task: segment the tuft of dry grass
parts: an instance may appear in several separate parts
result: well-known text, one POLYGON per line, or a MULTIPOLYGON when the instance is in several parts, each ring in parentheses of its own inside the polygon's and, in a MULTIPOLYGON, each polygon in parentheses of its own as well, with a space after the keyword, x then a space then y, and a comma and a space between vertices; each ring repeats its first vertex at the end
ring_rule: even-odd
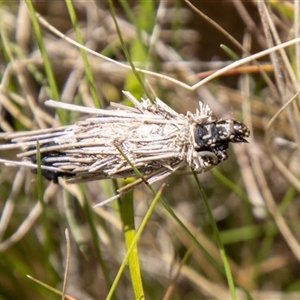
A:
MULTIPOLYGON (((75 112, 55 111, 43 104, 49 97, 63 102, 92 107, 107 107, 111 101, 129 105, 120 91, 128 90, 138 99, 145 94, 150 98, 157 96, 178 112, 195 111, 199 100, 208 104, 218 117, 231 117, 242 121, 252 128, 249 145, 234 145, 229 152, 229 159, 210 172, 198 175, 196 181, 190 170, 181 170, 151 187, 142 184, 121 200, 93 209, 94 205, 112 196, 115 190, 129 183, 131 179, 114 181, 107 180, 75 185, 49 183, 27 169, 0 165, 0 294, 3 299, 64 298, 73 299, 137 298, 141 295, 148 299, 299 299, 299 286, 300 235, 298 231, 299 217, 299 83, 300 58, 299 43, 299 2, 245 2, 236 1, 212 2, 198 1, 194 7, 189 1, 177 3, 142 1, 130 5, 124 1, 114 5, 110 2, 74 2, 71 8, 62 1, 35 2, 32 7, 37 14, 29 15, 30 1, 0 4, 0 75, 0 120, 1 136, 18 131, 28 131, 73 123, 81 117, 75 112), (39 27, 40 38, 32 22, 33 15, 39 27), (76 44, 81 35, 85 47, 76 44), (64 235, 67 227, 70 235, 64 235)), ((1 151, 1 158, 15 160, 17 151, 1 151)))

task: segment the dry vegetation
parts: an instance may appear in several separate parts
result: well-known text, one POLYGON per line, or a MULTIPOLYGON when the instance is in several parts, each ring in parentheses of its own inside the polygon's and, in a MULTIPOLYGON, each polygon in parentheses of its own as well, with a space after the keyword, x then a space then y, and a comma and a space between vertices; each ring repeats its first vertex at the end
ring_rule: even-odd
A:
MULTIPOLYGON (((214 233, 198 182, 187 168, 166 179, 161 201, 157 202, 137 243, 140 267, 130 260, 118 282, 116 275, 125 256, 130 239, 128 232, 135 234, 127 217, 134 212, 135 227, 139 229, 156 194, 143 184, 122 199, 93 210, 94 205, 112 196, 116 187, 126 184, 128 180, 113 182, 109 180, 89 182, 83 185, 66 185, 62 179, 58 186, 43 179, 27 170, 0 164, 0 299, 62 299, 48 287, 64 293, 66 299, 106 299, 112 284, 116 283, 114 299, 134 299, 143 294, 148 299, 300 299, 300 284, 299 179, 300 116, 298 100, 300 72, 300 43, 274 51, 273 47, 300 36, 299 15, 299 1, 274 1, 268 4, 262 1, 226 1, 222 2, 196 1, 199 11, 187 2, 163 1, 154 4, 150 1, 131 2, 126 9, 126 1, 115 2, 114 7, 123 41, 136 67, 153 71, 155 75, 140 73, 141 83, 130 70, 111 61, 128 62, 107 1, 74 1, 77 23, 86 47, 113 60, 108 61, 90 53, 86 64, 79 48, 57 35, 50 26, 75 41, 77 37, 64 1, 34 1, 34 9, 38 12, 42 39, 56 81, 52 84, 45 59, 41 54, 40 40, 36 37, 28 11, 31 2, 1 2, 0 7, 0 127, 2 138, 6 132, 37 130, 74 122, 84 116, 68 112, 56 112, 43 104, 49 98, 85 106, 107 107, 111 101, 129 104, 120 91, 128 90, 138 98, 144 95, 157 96, 178 112, 195 111, 199 100, 208 104, 218 117, 230 117, 243 121, 252 129, 249 144, 231 146, 228 159, 211 172, 198 175, 218 228, 218 237, 214 233), (200 86, 196 85, 209 75, 235 61, 236 68, 230 67, 217 77, 200 86), (233 280, 228 272, 225 276, 222 246, 217 241, 219 236, 223 243, 233 280), (243 61, 242 58, 264 50, 270 51, 264 55, 243 61), (47 288, 29 279, 26 274, 46 284, 47 288), (134 282, 140 279, 136 269, 140 269, 143 284, 134 282), (70 243, 64 234, 67 227, 70 234, 70 243), (228 287, 234 282, 235 292, 228 287), (129 204, 133 199, 134 209, 129 204), (222 50, 220 44, 227 45, 222 50), (172 82, 169 77, 179 81, 172 82)), ((16 160, 16 151, 1 151, 1 159, 16 160)), ((163 185, 161 181, 153 186, 156 192, 163 185)))

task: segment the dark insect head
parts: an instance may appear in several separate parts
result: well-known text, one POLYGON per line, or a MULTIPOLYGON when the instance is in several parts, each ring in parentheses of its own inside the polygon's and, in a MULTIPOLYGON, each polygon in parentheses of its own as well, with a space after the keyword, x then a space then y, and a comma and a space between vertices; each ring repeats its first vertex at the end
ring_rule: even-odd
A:
POLYGON ((195 141, 198 147, 196 150, 199 152, 208 151, 213 153, 218 157, 219 162, 227 159, 227 155, 226 150, 228 147, 230 142, 237 143, 243 142, 247 142, 246 138, 250 136, 250 132, 247 126, 240 122, 230 119, 225 120, 218 120, 211 122, 200 123, 196 127, 195 137, 195 141))
POLYGON ((237 143, 241 142, 245 142, 248 143, 248 142, 245 138, 246 136, 246 138, 250 136, 250 132, 247 126, 244 124, 240 122, 234 120, 230 120, 233 122, 233 132, 231 140, 231 142, 237 143))

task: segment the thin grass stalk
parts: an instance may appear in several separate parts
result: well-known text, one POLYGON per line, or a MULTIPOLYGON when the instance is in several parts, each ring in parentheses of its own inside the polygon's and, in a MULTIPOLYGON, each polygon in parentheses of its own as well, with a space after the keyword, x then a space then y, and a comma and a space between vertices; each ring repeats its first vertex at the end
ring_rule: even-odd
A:
MULTIPOLYGON (((15 72, 19 83, 22 90, 26 91, 24 73, 22 72, 18 72, 19 68, 23 63, 18 60, 22 61, 25 59, 23 54, 18 53, 21 49, 13 49, 17 48, 9 41, 7 33, 7 29, 2 24, 0 33, 1 39, 1 43, 3 47, 3 51, 7 57, 7 59, 10 63, 4 72, 3 77, 1 83, 1 104, 8 111, 25 127, 29 129, 33 127, 33 120, 32 120, 22 113, 22 108, 13 101, 11 99, 15 100, 13 94, 7 91, 10 83, 9 81, 11 78, 12 72, 15 72), (17 60, 14 57, 14 53, 17 52, 17 60)), ((29 107, 32 112, 34 119, 38 126, 43 127, 44 123, 40 117, 40 110, 36 108, 35 104, 35 100, 25 91, 25 98, 29 107)), ((7 131, 14 131, 7 122, 3 120, 1 120, 2 129, 7 129, 7 131)), ((28 67, 29 72, 32 72, 33 76, 36 77, 34 71, 36 71, 32 65, 28 64, 27 69, 28 67)), ((43 77, 40 73, 41 77, 43 77)))
MULTIPOLYGON (((86 51, 80 47, 80 51, 83 62, 84 67, 87 80, 90 90, 93 101, 95 107, 98 108, 102 107, 101 102, 98 96, 94 79, 87 55, 86 51)), ((75 31, 77 40, 78 43, 84 45, 84 43, 79 26, 76 15, 73 5, 72 1, 68 0, 65 0, 66 5, 72 22, 73 27, 75 31)))
MULTIPOLYGON (((290 248, 293 252, 300 262, 300 248, 299 244, 297 240, 289 228, 284 218, 278 209, 276 203, 270 190, 263 172, 260 167, 259 162, 256 162, 256 173, 259 178, 260 185, 269 211, 274 219, 280 231, 282 236, 286 241, 290 248)), ((270 157, 278 169, 283 172, 286 168, 280 160, 271 152, 270 157)))
POLYGON ((161 194, 165 185, 162 185, 160 189, 156 192, 154 192, 155 196, 148 209, 135 235, 132 239, 130 245, 128 245, 127 251, 125 256, 119 269, 112 286, 107 296, 107 300, 111 299, 112 295, 116 288, 122 274, 125 268, 130 255, 133 250, 136 246, 136 244, 144 229, 156 205, 157 201, 161 198, 161 194))
POLYGON ((160 197, 160 201, 162 205, 163 205, 165 209, 171 216, 175 221, 175 222, 179 224, 179 225, 184 231, 191 239, 195 244, 204 254, 212 263, 217 270, 222 273, 224 273, 224 271, 222 267, 206 249, 201 245, 197 239, 197 238, 194 233, 191 232, 187 227, 180 219, 172 209, 169 205, 164 199, 163 197, 160 197))
POLYGON ((272 129, 274 123, 279 116, 279 115, 283 113, 283 111, 287 109, 289 105, 290 105, 298 98, 299 94, 300 93, 297 93, 283 105, 268 123, 266 127, 265 138, 265 142, 268 147, 267 148, 270 154, 270 157, 277 169, 281 171, 282 175, 299 191, 300 191, 300 184, 298 179, 282 162, 277 156, 271 149, 270 144, 271 146, 271 127, 272 129))
MULTIPOLYGON (((185 84, 184 82, 162 74, 146 70, 139 68, 135 68, 136 71, 142 73, 166 80, 186 89, 186 90, 193 91, 197 89, 203 85, 224 74, 230 70, 258 59, 268 55, 273 52, 278 51, 281 49, 288 47, 300 42, 300 37, 293 39, 276 46, 267 49, 241 59, 230 64, 222 68, 193 85, 185 84)), ((37 14, 40 23, 44 26, 51 32, 57 36, 65 40, 71 44, 92 54, 103 59, 121 67, 131 70, 132 67, 109 58, 80 44, 63 34, 55 28, 48 23, 41 15, 37 14)))
MULTIPOLYGON (((288 206, 295 197, 297 192, 297 189, 293 186, 288 189, 288 190, 285 194, 280 202, 280 204, 279 208, 282 213, 284 213, 286 210, 288 206)), ((300 182, 300 178, 298 175, 298 179, 300 182)))
POLYGON ((233 244, 239 242, 250 240, 258 237, 263 236, 264 231, 267 231, 272 229, 273 231, 278 232, 277 228, 274 223, 271 222, 263 226, 259 225, 246 225, 242 227, 235 228, 220 232, 221 240, 224 245, 229 244, 233 244), (271 229, 268 228, 270 227, 271 229))
MULTIPOLYGON (((140 11, 139 16, 135 17, 135 16, 132 12, 132 8, 130 4, 129 4, 127 0, 123 1, 119 1, 119 2, 123 9, 131 24, 132 23, 136 29, 137 33, 137 38, 142 42, 143 42, 143 36, 142 38, 143 30, 146 30, 148 33, 153 27, 153 19, 149 19, 148 16, 152 16, 155 12, 154 11, 154 3, 150 1, 139 1, 139 7, 140 11)), ((148 50, 147 49, 147 46, 143 43, 144 51, 148 50)))
POLYGON ((65 230, 66 246, 66 258, 65 267, 64 278, 62 290, 62 300, 66 299, 65 298, 65 294, 67 286, 68 277, 69 273, 70 262, 71 250, 71 245, 69 231, 68 229, 65 230))
POLYGON ((230 48, 223 44, 222 45, 221 43, 220 48, 224 50, 224 51, 231 59, 235 61, 239 60, 240 57, 230 48))
POLYGON ((236 294, 234 281, 232 275, 229 264, 223 244, 221 240, 219 232, 214 218, 207 199, 206 195, 200 182, 195 172, 193 172, 194 178, 196 182, 201 196, 205 205, 212 228, 219 248, 221 257, 223 262, 226 276, 230 291, 232 299, 235 300, 237 299, 236 294))
MULTIPOLYGON (((153 29, 153 19, 152 17, 154 13, 153 8, 153 3, 149 1, 140 1, 139 6, 139 14, 135 17, 130 6, 127 1, 119 1, 129 19, 134 25, 136 29, 137 33, 135 38, 130 42, 129 48, 130 58, 133 64, 138 61, 140 66, 144 65, 144 68, 146 68, 147 63, 153 60, 149 57, 150 53, 149 45, 145 43, 145 35, 153 29)), ((124 89, 129 90, 135 95, 139 98, 145 93, 143 88, 137 78, 135 73, 131 73, 126 77, 124 85, 124 89)), ((145 75, 141 73, 141 78, 145 83, 145 75)))
MULTIPOLYGON (((110 274, 106 264, 105 259, 103 259, 101 248, 99 242, 99 238, 95 224, 95 219, 92 211, 90 207, 90 204, 85 197, 86 193, 85 193, 83 184, 78 186, 81 190, 81 194, 85 196, 81 201, 78 199, 80 203, 86 217, 91 235, 92 242, 95 250, 96 256, 97 261, 103 273, 104 278, 107 288, 109 288, 111 284, 112 280, 110 278, 109 274, 110 274)), ((78 225, 72 209, 70 209, 71 203, 74 199, 65 187, 63 190, 63 197, 67 221, 77 243, 80 237, 76 234, 78 225)))
MULTIPOLYGON (((76 300, 76 299, 68 295, 63 295, 63 293, 55 288, 54 288, 47 284, 29 275, 27 275, 28 278, 39 285, 43 287, 49 291, 53 292, 55 294, 62 296, 64 296, 64 299, 69 300, 76 300)), ((49 295, 47 292, 47 297, 49 297, 49 295)))
POLYGON ((180 277, 180 272, 182 268, 187 262, 190 257, 192 249, 193 249, 194 243, 192 243, 184 254, 184 255, 179 264, 179 266, 178 270, 175 275, 172 279, 172 281, 167 290, 163 298, 163 300, 169 300, 176 286, 176 280, 177 282, 179 275, 180 277))
MULTIPOLYGON (((20 191, 24 184, 25 170, 24 168, 20 168, 15 177, 11 187, 11 191, 6 200, 4 205, 2 209, 0 220, 0 252, 1 250, 1 244, 3 240, 4 235, 6 231, 9 226, 9 223, 13 215, 14 210, 15 210, 17 198, 20 191)), ((4 195, 3 194, 3 193, 0 189, 0 194, 4 195)))
POLYGON ((111 286, 112 281, 110 277, 110 273, 107 267, 105 260, 102 255, 101 248, 99 242, 99 238, 98 233, 96 227, 95 220, 92 209, 89 202, 86 197, 86 192, 85 194, 83 190, 84 188, 82 184, 80 184, 80 187, 84 196, 84 204, 83 208, 88 221, 89 226, 92 237, 92 241, 95 248, 95 249, 97 260, 103 272, 103 276, 104 276, 107 287, 111 286))
MULTIPOLYGON (((300 14, 300 2, 298 1, 294 1, 294 22, 293 29, 294 37, 298 37, 300 34, 299 22, 300 14)), ((295 75, 299 82, 300 74, 300 45, 297 43, 295 46, 295 55, 294 53, 295 61, 295 75)))
POLYGON ((130 65, 132 71, 135 75, 139 83, 146 95, 149 100, 153 103, 154 103, 154 101, 150 94, 148 93, 143 81, 139 73, 138 74, 138 70, 135 66, 128 51, 125 43, 119 26, 117 20, 114 8, 114 4, 113 4, 112 0, 109 0, 108 3, 109 3, 109 7, 115 26, 117 34, 119 38, 120 43, 125 56, 127 60, 130 65))
MULTIPOLYGON (((48 56, 43 40, 42 34, 39 25, 33 5, 31 0, 25 0, 27 5, 30 16, 32 22, 33 28, 38 46, 39 47, 45 68, 46 75, 48 80, 51 92, 52 93, 51 97, 55 100, 59 100, 60 97, 56 82, 48 56)), ((57 113, 61 123, 65 125, 65 115, 63 111, 61 110, 57 110, 57 113)))
MULTIPOLYGON (((86 194, 83 185, 79 185, 80 193, 79 191, 76 195, 85 215, 87 220, 91 236, 92 243, 94 247, 95 251, 96 257, 97 262, 101 269, 102 270, 107 289, 111 286, 112 279, 111 281, 109 274, 110 274, 107 266, 102 254, 101 248, 99 242, 99 238, 95 222, 94 214, 90 206, 90 204, 87 200, 85 196, 86 194), (83 195, 81 200, 79 196, 78 198, 78 193, 83 195)), ((77 232, 77 227, 79 226, 75 217, 73 211, 70 207, 72 206, 71 202, 75 200, 65 186, 63 192, 63 199, 65 208, 65 212, 69 227, 77 243, 79 242, 79 238, 77 232)))
POLYGON ((249 198, 244 190, 238 186, 227 177, 220 172, 219 170, 215 169, 211 170, 211 172, 214 176, 216 178, 223 184, 226 186, 235 193, 244 201, 248 203, 249 203, 249 198))

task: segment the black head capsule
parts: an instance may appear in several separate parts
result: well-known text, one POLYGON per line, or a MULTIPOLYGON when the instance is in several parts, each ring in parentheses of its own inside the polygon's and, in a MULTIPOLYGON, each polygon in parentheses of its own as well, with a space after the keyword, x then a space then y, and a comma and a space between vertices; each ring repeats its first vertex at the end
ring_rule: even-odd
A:
POLYGON ((240 122, 233 120, 232 119, 233 125, 233 134, 231 142, 237 143, 244 142, 248 143, 248 142, 245 138, 246 136, 246 138, 250 136, 250 131, 248 127, 244 124, 240 122))
POLYGON ((211 122, 205 122, 197 125, 195 133, 195 141, 199 148, 195 150, 199 152, 204 151, 208 151, 214 153, 217 157, 219 162, 227 159, 227 155, 226 150, 228 147, 230 142, 235 143, 247 142, 246 138, 250 136, 250 132, 247 126, 241 122, 230 119, 225 120, 218 120, 211 122))

